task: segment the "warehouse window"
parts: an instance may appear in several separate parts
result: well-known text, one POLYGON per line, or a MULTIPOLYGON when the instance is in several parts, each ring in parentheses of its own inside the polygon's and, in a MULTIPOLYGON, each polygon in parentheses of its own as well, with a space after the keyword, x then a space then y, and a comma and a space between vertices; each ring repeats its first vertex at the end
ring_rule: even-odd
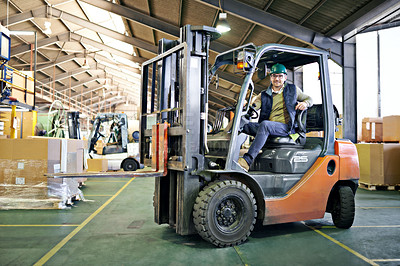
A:
POLYGON ((400 92, 397 80, 398 73, 400 73, 400 67, 398 63, 400 60, 400 55, 398 47, 400 47, 400 27, 377 31, 357 35, 357 44, 356 48, 357 58, 357 115, 358 140, 361 136, 361 125, 363 117, 382 117, 392 115, 400 115, 400 110, 398 100, 400 97, 400 92))

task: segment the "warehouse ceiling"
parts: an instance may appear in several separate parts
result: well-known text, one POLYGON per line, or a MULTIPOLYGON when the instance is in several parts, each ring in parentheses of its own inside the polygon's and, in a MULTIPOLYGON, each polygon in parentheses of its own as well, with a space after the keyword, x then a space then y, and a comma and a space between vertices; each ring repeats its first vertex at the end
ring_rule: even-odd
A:
MULTIPOLYGON (((37 51, 36 68, 37 90, 36 105, 41 109, 45 109, 56 99, 72 102, 76 110, 82 104, 90 114, 112 110, 119 105, 139 105, 139 96, 141 64, 156 55, 158 42, 161 38, 178 39, 180 27, 187 24, 215 26, 221 11, 228 13, 228 20, 232 30, 226 33, 211 46, 210 63, 219 52, 251 42, 257 45, 268 43, 279 43, 297 46, 329 50, 338 63, 342 63, 341 41, 350 40, 356 34, 372 27, 397 24, 400 16, 400 1, 356 0, 248 0, 244 1, 228 0, 88 0, 0 0, 0 23, 11 31, 34 31, 37 35, 37 51)), ((34 62, 34 50, 35 36, 12 35, 11 52, 12 59, 7 64, 19 70, 30 70, 34 62)), ((215 110, 232 103, 238 89, 237 80, 227 69, 220 73, 221 82, 218 91, 210 90, 210 115, 215 114, 215 110)))

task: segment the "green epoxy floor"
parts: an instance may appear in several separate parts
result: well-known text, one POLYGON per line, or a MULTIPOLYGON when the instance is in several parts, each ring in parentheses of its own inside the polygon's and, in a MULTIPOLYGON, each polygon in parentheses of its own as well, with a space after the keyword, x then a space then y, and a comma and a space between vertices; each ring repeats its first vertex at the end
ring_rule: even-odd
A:
POLYGON ((180 236, 167 226, 159 226, 154 223, 152 201, 154 185, 154 178, 132 180, 111 202, 111 198, 128 183, 131 179, 90 179, 82 190, 87 201, 76 202, 70 210, 16 210, 0 211, 0 265, 32 265, 38 262, 44 262, 48 265, 245 265, 400 265, 400 191, 367 191, 359 188, 356 197, 356 218, 353 227, 348 230, 335 229, 328 213, 323 219, 268 226, 257 226, 246 243, 234 248, 216 248, 196 235, 192 236, 180 236), (109 200, 110 202, 100 212, 99 208, 109 200), (72 233, 75 234, 69 239, 64 239, 72 233))

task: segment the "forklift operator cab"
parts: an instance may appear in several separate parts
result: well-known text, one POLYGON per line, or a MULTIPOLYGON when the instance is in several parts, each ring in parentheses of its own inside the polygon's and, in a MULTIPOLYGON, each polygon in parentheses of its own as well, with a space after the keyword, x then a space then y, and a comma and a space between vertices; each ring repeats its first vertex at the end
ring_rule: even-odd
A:
MULTIPOLYGON (((277 49, 270 45, 264 46, 264 50, 250 44, 228 52, 217 57, 216 61, 212 70, 213 75, 219 67, 228 64, 233 65, 237 72, 246 73, 247 87, 241 89, 237 106, 245 106, 237 109, 234 117, 227 126, 231 129, 222 131, 217 125, 223 125, 222 120, 226 119, 222 112, 235 110, 233 107, 220 110, 212 130, 209 134, 207 143, 209 152, 207 157, 219 165, 224 166, 225 170, 239 170, 236 161, 247 150, 251 143, 243 143, 247 136, 242 131, 244 125, 258 118, 258 114, 251 104, 252 97, 256 94, 267 88, 268 84, 259 85, 256 93, 253 80, 265 80, 268 74, 268 69, 277 62, 287 65, 289 69, 301 69, 303 65, 319 62, 320 56, 307 55, 292 53, 288 50, 277 49), (231 141, 231 137, 239 141, 231 141), (258 57, 254 58, 257 52, 258 57), (233 135, 232 132, 239 132, 233 135), (232 121, 237 121, 236 125, 232 121), (232 129, 236 126, 237 130, 232 129)), ((314 139, 306 140, 306 132, 311 131, 324 131, 323 113, 322 104, 318 104, 305 111, 297 111, 294 126, 296 134, 284 137, 270 136, 249 171, 254 171, 293 174, 304 174, 320 155, 324 146, 324 139, 314 139), (307 120, 311 126, 307 129, 307 120)), ((299 180, 302 175, 298 175, 289 179, 291 184, 284 185, 282 193, 286 192, 295 183, 294 179, 299 180)), ((337 117, 331 117, 333 122, 337 117)), ((321 85, 316 89, 321 90, 321 85)), ((332 140, 327 139, 327 144, 332 140)))
POLYGON ((160 40, 160 55, 142 64, 140 150, 141 161, 148 165, 158 162, 165 167, 164 175, 155 179, 154 206, 155 223, 168 224, 179 234, 186 235, 197 232, 202 238, 219 247, 238 245, 247 240, 257 219, 266 225, 322 218, 326 212, 331 213, 334 225, 341 228, 350 228, 354 219, 354 196, 358 186, 359 170, 357 151, 354 144, 347 140, 335 139, 335 129, 338 121, 331 95, 328 66, 329 53, 325 51, 274 44, 259 46, 249 44, 218 54, 212 67, 208 66, 209 43, 220 35, 213 27, 187 25, 181 29, 180 39, 176 41, 160 40), (313 64, 319 65, 315 78, 316 88, 306 88, 305 92, 313 98, 315 104, 305 112, 299 112, 296 118, 298 137, 295 141, 287 137, 269 138, 247 173, 237 163, 240 156, 246 152, 252 139, 242 132, 243 126, 258 116, 251 104, 252 97, 268 87, 267 70, 276 63, 284 64, 289 71, 287 79, 301 88, 302 82, 295 82, 304 67, 313 64), (218 88, 217 71, 222 67, 226 70, 222 73, 232 78, 241 87, 229 89, 218 88), (209 110, 208 99, 223 107, 216 111, 209 110), (309 131, 318 131, 319 137, 304 136, 309 131), (215 80, 216 88, 208 89, 215 80))

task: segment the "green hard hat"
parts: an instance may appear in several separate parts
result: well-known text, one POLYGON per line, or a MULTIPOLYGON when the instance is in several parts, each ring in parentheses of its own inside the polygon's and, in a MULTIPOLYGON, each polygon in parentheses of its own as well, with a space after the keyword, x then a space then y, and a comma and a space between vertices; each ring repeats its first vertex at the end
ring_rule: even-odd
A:
POLYGON ((276 64, 271 67, 271 71, 270 74, 278 74, 282 73, 287 74, 287 71, 285 66, 281 64, 278 63, 276 64))

